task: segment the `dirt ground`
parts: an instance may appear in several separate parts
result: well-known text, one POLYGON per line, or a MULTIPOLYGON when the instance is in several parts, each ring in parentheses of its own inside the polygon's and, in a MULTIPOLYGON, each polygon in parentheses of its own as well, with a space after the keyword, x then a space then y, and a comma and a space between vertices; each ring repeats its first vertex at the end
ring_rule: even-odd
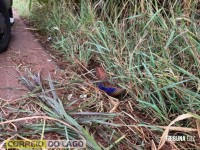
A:
POLYGON ((27 89, 22 86, 19 82, 20 73, 21 74, 25 75, 26 74, 30 71, 34 73, 42 72, 43 77, 47 77, 49 73, 51 74, 55 74, 55 73, 58 69, 58 67, 55 62, 54 62, 50 56, 47 51, 45 51, 43 47, 39 44, 38 39, 36 39, 20 18, 17 12, 15 11, 14 10, 15 23, 12 29, 12 38, 8 49, 5 53, 1 54, 0 55, 0 100, 15 100, 19 98, 24 96, 27 92, 27 89))

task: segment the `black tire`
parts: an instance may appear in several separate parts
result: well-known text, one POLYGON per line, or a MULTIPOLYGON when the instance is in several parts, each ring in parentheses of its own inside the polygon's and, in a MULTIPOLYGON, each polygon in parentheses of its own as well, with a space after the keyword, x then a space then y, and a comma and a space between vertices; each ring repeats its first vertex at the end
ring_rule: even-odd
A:
MULTIPOLYGON (((3 33, 0 33, 0 53, 5 52, 8 47, 10 41, 11 35, 11 27, 9 14, 3 1, 1 0, 0 1, 0 17, 2 16, 3 19, 5 24, 5 29, 3 33)), ((2 21, 1 17, 0 19, 0 21, 2 21)))

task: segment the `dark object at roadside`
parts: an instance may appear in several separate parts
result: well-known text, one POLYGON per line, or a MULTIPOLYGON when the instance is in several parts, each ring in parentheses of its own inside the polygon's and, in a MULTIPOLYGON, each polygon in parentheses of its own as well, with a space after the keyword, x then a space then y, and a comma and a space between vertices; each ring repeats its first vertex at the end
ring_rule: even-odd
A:
POLYGON ((0 0, 0 53, 5 52, 8 47, 10 41, 11 35, 11 26, 14 22, 12 11, 12 7, 11 9, 12 4, 12 0, 0 0))
POLYGON ((98 88, 103 91, 109 95, 113 97, 118 98, 121 100, 123 96, 126 92, 126 90, 125 89, 112 86, 111 87, 109 82, 108 84, 107 77, 105 70, 101 67, 97 67, 95 68, 96 72, 96 75, 99 80, 101 80, 101 82, 97 84, 98 88))
POLYGON ((105 92, 109 95, 116 98, 120 98, 121 99, 126 92, 126 90, 122 88, 112 87, 107 87, 102 84, 102 83, 98 83, 100 84, 97 84, 99 89, 100 89, 105 92))

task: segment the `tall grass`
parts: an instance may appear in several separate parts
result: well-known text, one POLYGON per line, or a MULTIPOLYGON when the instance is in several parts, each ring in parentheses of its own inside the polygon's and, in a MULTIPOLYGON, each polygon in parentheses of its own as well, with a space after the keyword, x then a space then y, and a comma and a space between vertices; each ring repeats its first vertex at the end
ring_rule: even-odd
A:
MULTIPOLYGON (((187 4, 180 1, 173 1, 157 0, 145 1, 129 0, 120 2, 113 0, 92 2, 94 1, 67 1, 61 0, 57 2, 53 1, 42 3, 33 3, 31 18, 38 23, 37 27, 52 37, 54 49, 62 52, 66 60, 75 66, 74 60, 79 60, 85 67, 89 67, 92 59, 104 66, 115 82, 128 91, 128 99, 137 103, 135 107, 147 113, 151 118, 156 120, 155 125, 166 125, 178 115, 188 112, 194 112, 199 115, 200 105, 200 96, 199 92, 200 88, 200 38, 199 19, 200 17, 198 8, 199 2, 194 0, 187 4)), ((183 126, 191 126, 188 122, 183 126)))
POLYGON ((27 17, 30 15, 29 6, 28 5, 28 1, 24 0, 22 0, 20 1, 14 2, 13 5, 14 8, 17 8, 18 11, 20 16, 27 17))
MULTIPOLYGON (((47 16, 37 18, 45 18, 47 19, 39 22, 48 23, 44 25, 46 31, 54 37, 54 47, 64 53, 69 61, 77 59, 86 64, 92 59, 95 54, 95 58, 106 67, 107 71, 116 76, 120 82, 120 85, 127 89, 132 97, 138 101, 141 107, 148 108, 149 112, 158 117, 163 123, 167 121, 170 113, 181 113, 185 110, 191 111, 190 101, 194 101, 198 102, 199 62, 199 34, 197 20, 198 14, 195 13, 197 3, 194 2, 190 9, 194 11, 190 14, 191 18, 186 18, 182 10, 180 2, 169 2, 167 9, 156 1, 143 2, 144 6, 136 1, 129 0, 121 3, 114 1, 102 1, 103 4, 96 4, 96 8, 100 9, 99 12, 95 10, 93 3, 82 1, 79 3, 80 7, 77 11, 73 7, 74 3, 70 3, 63 1, 59 3, 51 3, 52 8, 49 14, 38 12, 47 16), (191 98, 192 93, 197 93, 191 98), (191 24, 187 25, 188 21, 191 24), (172 12, 167 11, 168 9, 172 12)), ((48 6, 42 6, 47 9, 48 6)))

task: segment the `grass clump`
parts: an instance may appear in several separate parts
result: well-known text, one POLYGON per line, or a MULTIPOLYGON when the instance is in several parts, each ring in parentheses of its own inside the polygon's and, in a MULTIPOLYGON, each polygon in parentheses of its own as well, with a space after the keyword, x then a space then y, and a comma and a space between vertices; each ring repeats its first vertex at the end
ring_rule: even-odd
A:
MULTIPOLYGON (((139 110, 147 115, 154 125, 165 126, 178 116, 188 112, 192 112, 199 115, 200 105, 199 106, 200 96, 199 92, 200 88, 200 54, 199 5, 198 1, 165 1, 159 0, 143 1, 131 0, 118 2, 113 0, 97 1, 71 1, 59 0, 61 1, 32 2, 31 19, 35 21, 36 27, 47 34, 52 37, 52 44, 55 50, 61 52, 64 57, 65 61, 69 62, 72 66, 77 67, 75 62, 79 62, 86 68, 90 68, 92 62, 97 62, 104 66, 115 82, 128 91, 127 101, 132 109, 139 110)), ((148 126, 152 123, 144 122, 142 118, 137 121, 142 122, 142 126, 148 126)), ((181 124, 177 124, 187 127, 192 127, 188 121, 181 124)), ((127 139, 127 147, 131 149, 130 143, 131 139, 127 139)), ((143 142, 134 144, 144 148, 143 142)), ((128 113, 133 116, 135 112, 127 109, 128 113)), ((155 139, 160 136, 155 134, 152 138, 155 139)), ((138 133, 142 142, 145 139, 138 133)), ((130 107, 125 104, 125 108, 130 107)), ((121 105, 119 110, 123 110, 121 105)), ((183 147, 181 144, 177 146, 183 147)))
POLYGON ((17 9, 18 11, 20 16, 24 17, 28 17, 30 14, 29 7, 28 3, 29 4, 27 0, 20 0, 22 1, 13 2, 13 7, 17 9))

